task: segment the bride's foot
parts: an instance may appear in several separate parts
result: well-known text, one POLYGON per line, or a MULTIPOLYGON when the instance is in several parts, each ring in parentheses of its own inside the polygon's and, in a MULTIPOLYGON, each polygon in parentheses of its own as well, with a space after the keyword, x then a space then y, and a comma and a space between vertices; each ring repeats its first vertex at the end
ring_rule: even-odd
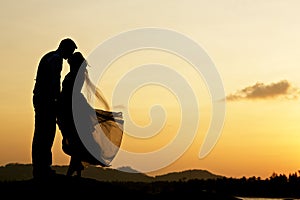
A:
POLYGON ((84 171, 84 167, 81 162, 80 163, 77 167, 76 171, 76 175, 77 177, 81 177, 81 173, 83 169, 84 171))
POLYGON ((71 157, 71 160, 69 165, 68 170, 66 175, 68 176, 72 176, 76 171, 76 176, 79 177, 81 177, 81 172, 84 168, 84 167, 80 160, 75 158, 71 157))

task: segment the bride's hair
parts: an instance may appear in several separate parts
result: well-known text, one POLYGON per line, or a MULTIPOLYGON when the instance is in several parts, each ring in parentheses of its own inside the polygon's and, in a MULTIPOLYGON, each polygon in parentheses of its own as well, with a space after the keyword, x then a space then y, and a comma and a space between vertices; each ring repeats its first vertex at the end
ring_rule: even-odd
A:
POLYGON ((70 70, 76 72, 76 74, 79 70, 84 70, 84 81, 83 88, 80 90, 86 94, 86 97, 89 102, 91 102, 91 100, 96 100, 97 102, 102 104, 106 110, 109 110, 109 106, 107 102, 99 88, 90 80, 87 68, 87 66, 90 66, 87 61, 82 54, 83 53, 77 52, 75 52, 68 60, 68 62, 70 66, 70 70))

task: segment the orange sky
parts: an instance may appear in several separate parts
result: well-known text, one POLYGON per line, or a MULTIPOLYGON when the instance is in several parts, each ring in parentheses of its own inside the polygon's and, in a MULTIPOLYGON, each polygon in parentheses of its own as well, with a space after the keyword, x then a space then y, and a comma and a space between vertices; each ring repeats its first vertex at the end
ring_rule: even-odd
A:
MULTIPOLYGON (((192 1, 167 0, 162 2, 157 0, 145 1, 91 1, 87 3, 76 1, 10 1, 0 1, 0 16, 1 30, 0 35, 2 59, 0 78, 1 135, 0 148, 0 165, 14 162, 23 163, 31 163, 31 142, 33 134, 34 114, 31 100, 37 64, 43 54, 56 48, 60 40, 65 37, 72 37, 78 45, 80 51, 87 56, 93 52, 100 43, 122 32, 143 27, 154 27, 170 29, 183 34, 195 41, 205 50, 214 63, 222 79, 226 95, 232 97, 226 101, 226 116, 221 136, 212 151, 204 159, 199 159, 199 151, 202 144, 212 116, 210 95, 203 79, 196 77, 194 72, 188 70, 191 66, 179 57, 165 52, 151 50, 132 53, 124 56, 115 61, 110 69, 119 73, 112 77, 108 76, 101 84, 108 87, 101 89, 110 97, 109 89, 121 75, 136 66, 152 63, 158 63, 170 66, 181 74, 189 81, 199 101, 199 128, 191 146, 173 163, 160 170, 152 172, 153 175, 188 169, 205 169, 217 174, 234 177, 249 176, 269 177, 273 172, 289 174, 297 171, 300 166, 300 128, 299 124, 300 114, 299 90, 300 84, 300 25, 300 2, 296 0, 241 1, 237 0, 192 1), (115 71, 121 68, 123 71, 115 71)), ((152 151, 165 145, 180 126, 180 108, 174 94, 159 87, 138 89, 127 106, 131 107, 132 121, 142 126, 152 123, 148 111, 154 103, 164 105, 166 116, 166 125, 158 135, 146 141, 125 136, 123 145, 124 149, 136 152, 152 151), (146 94, 152 97, 145 100, 146 94)), ((61 136, 58 130, 53 149, 53 164, 67 164, 69 158, 61 151, 61 136)), ((62 76, 69 70, 65 61, 62 76)), ((158 160, 166 160, 163 154, 158 160)))

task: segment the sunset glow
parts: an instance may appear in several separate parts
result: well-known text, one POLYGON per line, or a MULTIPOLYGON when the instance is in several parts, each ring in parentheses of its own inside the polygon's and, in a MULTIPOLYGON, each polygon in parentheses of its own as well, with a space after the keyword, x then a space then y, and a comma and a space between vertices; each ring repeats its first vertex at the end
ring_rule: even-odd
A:
MULTIPOLYGON (((295 0, 242 1, 236 0, 223 1, 221 0, 207 1, 190 0, 185 2, 177 0, 160 1, 156 0, 146 1, 133 0, 129 1, 91 1, 87 3, 76 1, 14 1, 2 0, 0 21, 2 28, 0 33, 2 58, 0 78, 1 137, 0 146, 0 165, 11 163, 31 163, 31 145, 34 128, 34 112, 32 102, 32 93, 38 62, 45 53, 56 48, 61 39, 67 37, 73 38, 81 52, 87 57, 104 41, 122 32, 143 27, 154 27, 173 30, 187 36, 199 44, 206 52, 213 62, 221 77, 226 95, 226 117, 221 135, 212 151, 204 159, 199 159, 199 152, 210 124, 213 113, 210 93, 205 82, 205 77, 199 77, 190 63, 178 56, 169 52, 150 49, 135 51, 122 56, 113 62, 103 78, 97 83, 109 101, 114 96, 113 89, 124 75, 138 66, 160 64, 171 68, 187 80, 196 96, 199 109, 189 116, 194 117, 200 116, 197 133, 189 148, 174 163, 149 174, 154 175, 189 169, 204 169, 216 174, 231 177, 253 176, 268 177, 274 172, 287 174, 297 172, 300 168, 300 45, 300 2, 295 0)), ((132 121, 142 127, 151 124, 151 107, 158 104, 164 108, 164 115, 156 115, 152 113, 156 120, 165 120, 164 125, 157 134, 147 139, 133 137, 130 133, 125 134, 122 146, 124 150, 139 153, 151 152, 161 148, 175 137, 181 122, 181 112, 180 101, 175 94, 158 85, 145 85, 132 93, 131 98, 127 105, 117 105, 114 109, 129 109, 132 121)), ((53 149, 53 165, 67 165, 70 159, 61 149, 61 134, 58 128, 53 149)), ((64 61, 62 79, 69 70, 68 64, 64 61)), ((150 134, 141 132, 139 136, 150 134)), ((189 135, 191 130, 186 130, 189 135)))

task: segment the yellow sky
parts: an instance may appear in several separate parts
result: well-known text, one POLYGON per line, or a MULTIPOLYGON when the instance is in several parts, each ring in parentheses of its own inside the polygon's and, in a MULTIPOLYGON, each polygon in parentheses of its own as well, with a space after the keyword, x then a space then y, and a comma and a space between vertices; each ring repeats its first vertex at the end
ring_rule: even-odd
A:
MULTIPOLYGON (((193 72, 180 71, 180 67, 189 65, 175 55, 154 51, 137 52, 122 57, 113 64, 117 67, 124 65, 125 70, 138 65, 152 63, 161 63, 174 67, 189 80, 199 99, 201 121, 198 132, 190 148, 177 160, 173 164, 153 173, 157 174, 188 169, 206 169, 217 174, 234 177, 249 176, 269 177, 273 172, 284 173, 293 173, 300 168, 300 103, 298 99, 289 99, 285 97, 297 96, 300 85, 300 12, 299 14, 300 2, 296 0, 225 0, 202 1, 196 0, 185 1, 175 0, 160 1, 156 0, 141 0, 92 1, 86 2, 69 0, 65 1, 15 1, 1 0, 0 5, 0 22, 1 26, 0 39, 1 56, 0 89, 1 94, 0 103, 1 112, 0 117, 1 122, 0 161, 1 165, 13 162, 31 163, 31 142, 33 133, 34 115, 31 98, 37 64, 44 53, 55 49, 62 38, 70 37, 75 40, 81 52, 87 56, 101 43, 111 37, 125 31, 145 27, 154 27, 170 29, 183 34, 197 42, 207 53, 214 63, 223 81, 226 95, 235 95, 236 101, 226 101, 226 117, 221 137, 209 155, 202 159, 197 156, 209 124, 211 113, 209 96, 203 80, 193 77, 193 72), (289 86, 290 90, 285 90, 285 86, 289 86)), ((124 138, 124 148, 139 152, 150 151, 163 145, 173 137, 162 133, 175 132, 178 127, 180 108, 174 95, 158 87, 146 91, 140 90, 135 93, 132 100, 128 105, 132 110, 133 119, 142 126, 150 122, 148 112, 151 105, 158 102, 164 105, 168 118, 161 134, 144 143, 129 137, 124 138), (152 96, 147 101, 143 101, 146 94, 152 96)), ((53 164, 67 164, 69 157, 62 152, 60 132, 57 132, 53 152, 53 164)), ((62 76, 69 70, 65 61, 62 76)), ((104 80, 103 85, 110 85, 104 80)))

